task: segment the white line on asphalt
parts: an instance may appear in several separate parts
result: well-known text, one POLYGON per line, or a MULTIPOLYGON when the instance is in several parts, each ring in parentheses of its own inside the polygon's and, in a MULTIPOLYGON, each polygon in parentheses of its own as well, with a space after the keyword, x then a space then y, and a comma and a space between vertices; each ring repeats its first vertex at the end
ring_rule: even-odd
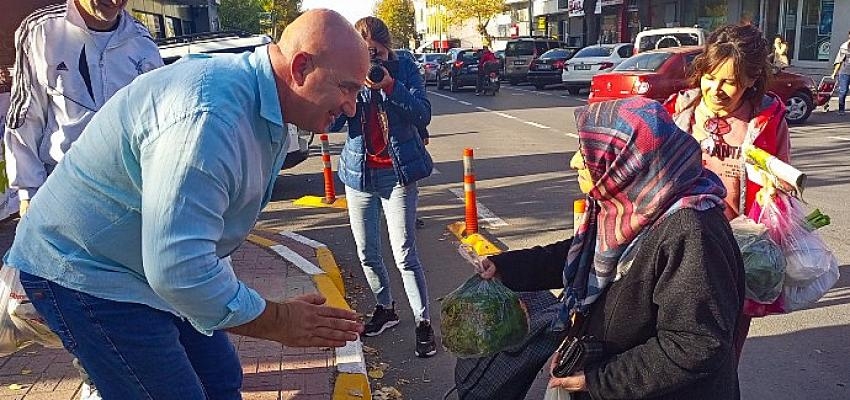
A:
MULTIPOLYGON (((482 222, 487 224, 491 227, 507 226, 508 224, 503 220, 497 216, 490 210, 484 206, 478 201, 476 201, 477 213, 479 218, 479 222, 482 222)), ((449 191, 451 192, 459 199, 463 202, 465 198, 464 194, 463 189, 455 188, 450 188, 449 191)))
POLYGON ((464 101, 458 100, 459 103, 464 105, 471 106, 472 106, 472 104, 468 102, 464 101))
POLYGON ((565 134, 565 135, 570 137, 578 139, 580 137, 577 134, 568 132, 566 133, 565 134))
POLYGON ((532 126, 542 129, 551 129, 551 128, 545 125, 534 122, 528 121, 522 121, 525 123, 532 126))
POLYGON ((278 254, 294 264, 298 267, 305 273, 309 275, 313 275, 324 274, 325 272, 311 262, 284 245, 276 245, 269 247, 278 254))
POLYGON ((828 138, 832 139, 844 141, 850 141, 850 138, 844 137, 831 136, 828 138))
POLYGON ((493 111, 489 109, 484 107, 476 106, 475 108, 481 111, 488 112, 493 112, 493 111))
POLYGON ((311 247, 317 249, 321 247, 326 247, 325 245, 319 242, 296 233, 287 231, 280 231, 279 233, 280 235, 296 241, 311 247))
POLYGON ((427 92, 429 93, 436 96, 448 99, 455 101, 457 101, 457 98, 447 95, 442 94, 437 92, 431 91, 432 92, 427 92))
POLYGON ((432 175, 437 175, 442 173, 435 167, 433 167, 432 170, 432 175))
POLYGON ((493 112, 497 115, 505 118, 512 119, 518 119, 518 118, 512 115, 501 112, 493 112))

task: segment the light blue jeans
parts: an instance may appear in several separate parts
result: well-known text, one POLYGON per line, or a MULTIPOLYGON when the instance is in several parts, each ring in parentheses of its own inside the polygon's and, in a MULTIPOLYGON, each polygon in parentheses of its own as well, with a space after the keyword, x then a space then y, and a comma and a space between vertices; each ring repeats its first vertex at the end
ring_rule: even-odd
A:
POLYGON ((416 182, 403 187, 399 184, 394 169, 366 169, 366 191, 359 191, 350 187, 345 187, 351 229, 356 243, 358 254, 364 273, 378 304, 389 308, 393 303, 388 272, 382 257, 380 227, 381 210, 385 216, 393 255, 397 267, 401 273, 403 284, 417 324, 422 320, 430 320, 425 273, 417 254, 415 243, 415 225, 418 194, 418 188, 416 182))
POLYGON ((837 87, 838 107, 838 112, 845 112, 845 100, 848 93, 848 89, 850 86, 850 74, 839 74, 838 77, 837 87))

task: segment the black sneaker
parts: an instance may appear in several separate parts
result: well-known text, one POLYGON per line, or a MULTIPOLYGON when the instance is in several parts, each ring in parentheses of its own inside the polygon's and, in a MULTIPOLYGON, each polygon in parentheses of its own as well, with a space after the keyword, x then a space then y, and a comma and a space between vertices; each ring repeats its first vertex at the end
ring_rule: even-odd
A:
POLYGON ((426 358, 435 355, 437 351, 433 329, 428 321, 421 321, 416 328, 416 340, 415 353, 417 357, 426 358))
POLYGON ((364 336, 376 336, 380 334, 385 330, 399 324, 399 318, 394 309, 394 302, 392 308, 385 308, 381 305, 377 305, 370 320, 366 323, 364 331, 364 336))

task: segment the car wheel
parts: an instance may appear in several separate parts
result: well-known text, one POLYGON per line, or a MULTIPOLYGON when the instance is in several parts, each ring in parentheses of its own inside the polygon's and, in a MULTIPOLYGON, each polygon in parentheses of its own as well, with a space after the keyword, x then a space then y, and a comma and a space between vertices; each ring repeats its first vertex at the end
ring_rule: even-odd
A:
POLYGON ((814 104, 810 95, 802 92, 796 92, 785 101, 787 111, 786 115, 786 119, 789 124, 800 124, 806 121, 809 117, 814 108, 814 104))
POLYGON ((536 84, 534 85, 536 89, 541 91, 545 89, 545 85, 541 84, 536 84))
POLYGON ((570 95, 579 95, 580 91, 580 88, 578 87, 567 87, 567 90, 570 95))

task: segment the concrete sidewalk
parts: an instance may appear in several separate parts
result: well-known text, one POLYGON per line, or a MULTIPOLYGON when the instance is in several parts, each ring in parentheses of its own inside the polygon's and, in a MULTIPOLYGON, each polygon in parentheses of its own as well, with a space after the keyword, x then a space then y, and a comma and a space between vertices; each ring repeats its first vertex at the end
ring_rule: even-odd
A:
MULTIPOLYGON (((231 335, 231 339, 238 350, 244 374, 243 389, 243 400, 312 400, 336 398, 347 398, 334 395, 334 381, 337 373, 335 352, 331 349, 309 348, 290 348, 271 342, 231 335)), ((8 357, 0 357, 0 400, 63 400, 78 399, 81 381, 77 372, 71 364, 72 357, 64 350, 47 349, 34 345, 8 357)), ((267 247, 246 241, 232 256, 237 275, 249 286, 256 289, 266 298, 277 300, 317 291, 316 286, 310 276, 295 265, 267 247)), ((11 243, 15 223, 6 221, 0 228, 0 249, 5 253, 11 243)), ((315 258, 306 246, 287 246, 306 259, 315 258)), ((272 241, 285 242, 285 238, 272 241)))

